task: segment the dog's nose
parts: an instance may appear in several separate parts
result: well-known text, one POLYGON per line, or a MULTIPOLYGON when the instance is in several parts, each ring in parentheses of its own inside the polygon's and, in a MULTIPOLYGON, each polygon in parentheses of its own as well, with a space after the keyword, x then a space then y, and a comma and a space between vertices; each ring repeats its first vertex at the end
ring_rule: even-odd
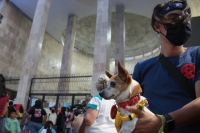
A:
POLYGON ((98 94, 102 97, 103 97, 104 93, 104 91, 102 91, 98 94))

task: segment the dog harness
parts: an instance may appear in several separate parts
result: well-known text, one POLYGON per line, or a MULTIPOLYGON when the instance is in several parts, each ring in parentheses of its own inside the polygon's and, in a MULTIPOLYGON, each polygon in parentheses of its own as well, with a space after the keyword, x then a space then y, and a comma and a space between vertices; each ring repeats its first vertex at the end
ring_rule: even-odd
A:
MULTIPOLYGON (((118 106, 117 105, 113 105, 111 109, 111 110, 110 114, 112 119, 115 119, 115 126, 117 131, 119 132, 121 128, 122 122, 123 121, 130 121, 136 117, 137 117, 136 114, 133 113, 127 116, 122 116, 122 113, 120 111, 118 106)), ((135 105, 137 108, 142 109, 143 107, 148 105, 148 101, 145 99, 146 100, 142 100, 135 105)), ((127 104, 130 106, 132 105, 127 104)))

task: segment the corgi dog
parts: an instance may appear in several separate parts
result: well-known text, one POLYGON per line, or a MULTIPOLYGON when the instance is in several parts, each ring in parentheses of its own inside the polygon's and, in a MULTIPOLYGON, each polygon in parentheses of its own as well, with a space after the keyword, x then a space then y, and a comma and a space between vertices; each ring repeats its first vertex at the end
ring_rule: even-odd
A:
POLYGON ((99 93, 102 98, 109 100, 107 99, 112 99, 116 100, 116 105, 113 106, 111 110, 111 118, 115 119, 115 126, 118 132, 121 133, 132 133, 135 128, 136 123, 138 119, 136 115, 135 114, 130 112, 125 109, 126 106, 137 106, 137 107, 142 109, 145 111, 149 111, 146 106, 148 105, 146 98, 140 95, 142 91, 140 85, 137 81, 133 80, 131 76, 125 68, 118 62, 118 73, 116 74, 112 74, 108 71, 106 71, 106 75, 107 75, 109 79, 106 84, 106 88, 104 89, 99 93))

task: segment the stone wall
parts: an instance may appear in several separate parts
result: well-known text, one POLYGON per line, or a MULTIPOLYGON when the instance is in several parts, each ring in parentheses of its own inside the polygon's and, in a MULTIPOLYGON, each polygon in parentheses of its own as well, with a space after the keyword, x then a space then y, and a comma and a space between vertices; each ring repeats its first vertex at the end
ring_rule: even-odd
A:
MULTIPOLYGON (((14 5, 5 1, 2 11, 2 13, 4 17, 1 25, 0 26, 0 73, 2 73, 5 77, 18 78, 20 77, 24 55, 26 48, 29 35, 32 23, 32 20, 28 17, 14 5)), ((63 46, 53 38, 47 33, 45 33, 44 39, 37 70, 36 75, 36 76, 43 75, 52 75, 55 71, 59 72, 61 59, 62 57, 62 52, 63 46)))
MULTIPOLYGON (((18 78, 20 77, 24 55, 32 23, 32 20, 30 19, 22 12, 15 6, 11 3, 7 3, 7 1, 5 1, 2 11, 2 13, 4 16, 2 23, 0 26, 0 71, 5 77, 18 78)), ((47 33, 45 33, 44 39, 37 70, 36 76, 47 75, 59 75, 63 48, 63 46, 47 33)), ((93 66, 93 57, 86 55, 75 50, 73 53, 72 66, 72 73, 78 74, 81 73, 87 74, 92 74, 93 66)), ((126 61, 125 65, 129 72, 132 72, 135 64, 139 60, 130 60, 126 61)), ((114 65, 112 60, 110 63, 110 72, 114 71, 114 65)))
POLYGON ((21 71, 24 52, 26 48, 27 38, 28 38, 31 26, 31 20, 27 17, 16 7, 12 4, 8 4, 6 0, 5 2, 2 11, 3 16, 4 16, 0 29, 0 73, 1 73, 6 77, 19 77, 21 71))

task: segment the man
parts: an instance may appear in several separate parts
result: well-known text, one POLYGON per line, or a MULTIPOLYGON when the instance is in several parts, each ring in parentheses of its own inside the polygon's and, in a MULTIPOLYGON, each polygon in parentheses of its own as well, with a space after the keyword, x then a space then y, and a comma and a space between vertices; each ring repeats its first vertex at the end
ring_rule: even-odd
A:
MULTIPOLYGON (((195 108, 196 102, 191 102, 194 98, 176 81, 166 69, 158 60, 158 56, 147 60, 137 63, 134 70, 133 79, 139 82, 143 89, 143 95, 148 99, 149 103, 149 108, 153 113, 162 115, 161 119, 155 116, 137 109, 134 107, 127 107, 128 110, 135 113, 139 118, 135 129, 132 133, 153 133, 158 132, 163 126, 165 132, 176 133, 199 133, 200 129, 199 122, 198 123, 199 117, 198 108, 195 108)), ((161 52, 188 80, 192 87, 188 88, 195 92, 196 97, 200 97, 200 47, 190 47, 186 48, 182 46, 189 38, 191 34, 191 23, 190 19, 191 15, 190 7, 188 6, 186 1, 177 1, 171 0, 166 3, 157 5, 154 9, 152 17, 152 26, 155 31, 159 34, 161 42, 161 52), (195 89, 191 88, 194 87, 195 89)))
POLYGON ((57 113, 56 115, 55 107, 51 107, 51 113, 48 114, 48 120, 53 122, 53 128, 55 126, 57 118, 57 113))
POLYGON ((42 126, 43 125, 46 123, 47 116, 46 112, 42 107, 41 101, 40 100, 36 100, 35 105, 32 107, 31 108, 27 113, 26 116, 27 114, 27 118, 30 122, 30 133, 37 133, 40 129, 42 126), (30 117, 31 114, 31 119, 30 117))

